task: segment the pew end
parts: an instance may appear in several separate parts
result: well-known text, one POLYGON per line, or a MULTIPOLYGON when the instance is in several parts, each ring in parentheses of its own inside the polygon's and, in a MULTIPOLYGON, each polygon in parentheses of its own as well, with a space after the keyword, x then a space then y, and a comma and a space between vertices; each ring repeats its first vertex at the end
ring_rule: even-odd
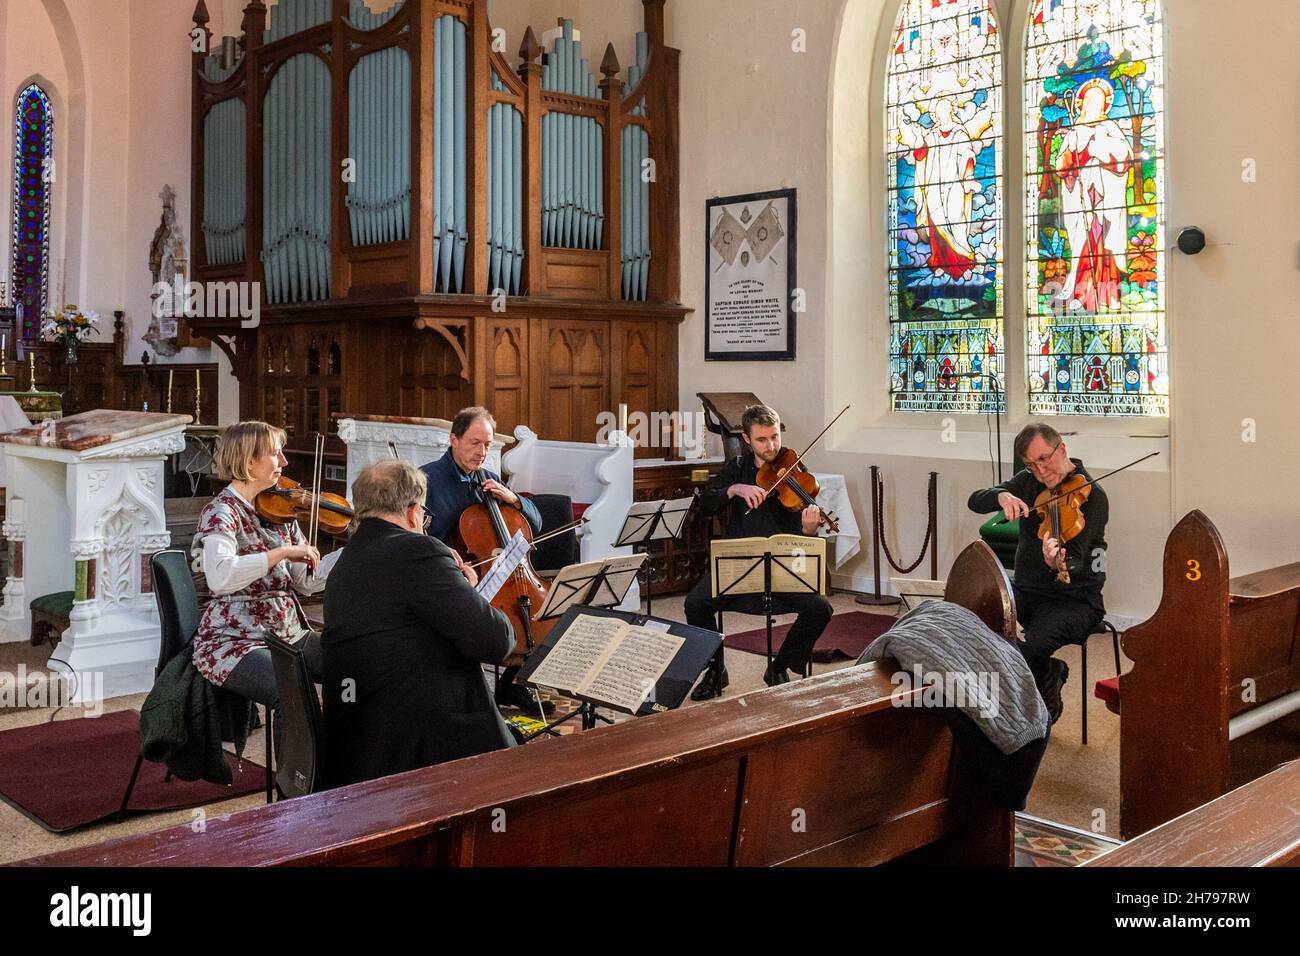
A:
POLYGON ((1294 646, 1300 622, 1300 563, 1232 579, 1229 575, 1228 555, 1216 527, 1201 511, 1192 511, 1176 525, 1165 544, 1162 599, 1152 618, 1126 631, 1121 644, 1134 666, 1121 677, 1121 832, 1128 839, 1209 802, 1300 754, 1300 710, 1276 715, 1280 705, 1300 700, 1300 659, 1294 646))

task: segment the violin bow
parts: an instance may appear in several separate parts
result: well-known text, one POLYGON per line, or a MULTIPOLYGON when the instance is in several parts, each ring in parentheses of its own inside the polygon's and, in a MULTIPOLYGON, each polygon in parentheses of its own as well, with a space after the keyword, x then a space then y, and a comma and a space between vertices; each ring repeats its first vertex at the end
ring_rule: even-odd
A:
POLYGON ((1148 454, 1104 475, 1090 479, 1068 494, 1059 494, 1045 501, 1040 507, 1045 507, 1083 489, 1121 472, 1151 458, 1158 456, 1160 452, 1156 451, 1148 454))
MULTIPOLYGON (((829 430, 849 409, 852 405, 846 405, 822 430, 787 469, 782 472, 771 488, 767 490, 764 496, 764 502, 775 491, 779 489, 780 486, 786 479, 799 465, 805 456, 829 430)), ((755 509, 751 508, 745 514, 751 513, 755 509)))
MULTIPOLYGON (((553 530, 532 540, 530 544, 530 550, 534 550, 538 544, 581 527, 591 520, 584 516, 567 525, 553 530)), ((494 563, 499 555, 466 566, 475 569, 484 565, 494 563)))

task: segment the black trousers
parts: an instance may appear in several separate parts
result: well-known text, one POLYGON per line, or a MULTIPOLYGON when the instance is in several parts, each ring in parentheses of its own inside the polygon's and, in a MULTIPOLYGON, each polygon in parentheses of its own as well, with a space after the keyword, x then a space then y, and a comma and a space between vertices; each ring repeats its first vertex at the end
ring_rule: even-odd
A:
MULTIPOLYGON (((801 672, 810 658, 814 646, 833 614, 832 606, 827 598, 819 594, 780 593, 773 595, 773 610, 775 614, 794 613, 798 615, 774 660, 775 666, 801 672)), ((689 593, 685 602, 685 611, 688 625, 715 630, 717 612, 732 610, 749 614, 762 615, 762 595, 750 594, 714 599, 711 594, 711 582, 707 574, 689 593)), ((714 659, 714 665, 721 668, 723 651, 721 647, 714 659)))
POLYGON ((1040 690, 1049 671, 1049 663, 1056 650, 1067 644, 1082 644, 1104 617, 1104 607, 1098 607, 1099 601, 1065 592, 1048 596, 1015 588, 1018 621, 1024 629, 1024 641, 1019 646, 1040 690))

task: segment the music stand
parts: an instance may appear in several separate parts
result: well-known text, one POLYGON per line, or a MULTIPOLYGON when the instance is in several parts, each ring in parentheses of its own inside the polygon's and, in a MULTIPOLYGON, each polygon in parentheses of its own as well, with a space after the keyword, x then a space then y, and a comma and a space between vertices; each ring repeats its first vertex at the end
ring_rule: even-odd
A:
MULTIPOLYGON (((553 728, 575 716, 581 716, 583 731, 594 729, 596 721, 613 722, 597 712, 597 707, 603 707, 633 716, 642 716, 675 709, 685 701, 690 689, 721 643, 721 635, 715 631, 629 612, 572 604, 539 648, 540 653, 530 658, 520 677, 531 686, 551 687, 580 702, 580 709, 526 738, 526 742, 546 732, 557 735, 553 728), (548 656, 566 637, 570 628, 581 617, 607 619, 654 631, 680 639, 680 644, 666 661, 654 682, 643 684, 640 699, 635 705, 588 695, 596 693, 590 689, 591 680, 563 686, 533 683, 533 675, 543 669, 548 656)), ((603 663, 593 663, 587 673, 588 678, 602 676, 609 658, 603 663)), ((616 641, 640 640, 640 636, 623 634, 616 641)), ((616 653, 618 649, 607 647, 605 654, 616 653)))
MULTIPOLYGON (((684 527, 687 515, 694 501, 694 496, 679 499, 639 502, 633 504, 629 509, 622 527, 614 543, 614 548, 630 546, 639 553, 649 555, 650 542, 657 540, 674 540, 680 537, 684 527)), ((645 582, 646 614, 652 615, 651 579, 652 575, 651 561, 647 560, 643 566, 645 582)))
MULTIPOLYGON (((618 556, 563 568, 551 582, 546 601, 536 617, 537 621, 549 620, 562 617, 573 608, 614 608, 623 602, 641 566, 646 560, 645 553, 631 556, 618 556)), ((583 730, 593 729, 597 720, 613 724, 611 720, 598 713, 593 702, 582 701, 579 710, 570 713, 524 739, 527 742, 545 733, 558 736, 554 728, 577 716, 581 716, 583 730)))
POLYGON ((718 554, 718 550, 727 550, 738 543, 736 539, 711 542, 711 587, 714 599, 756 593, 761 595, 765 621, 767 666, 771 667, 774 657, 772 646, 773 606, 773 567, 782 573, 782 593, 824 593, 825 557, 825 538, 800 537, 799 541, 808 543, 782 542, 788 546, 788 553, 773 550, 779 546, 769 538, 762 553, 752 554, 718 554), (725 562, 739 571, 725 587, 719 587, 725 562), (807 562, 805 566, 797 569, 799 560, 807 562))

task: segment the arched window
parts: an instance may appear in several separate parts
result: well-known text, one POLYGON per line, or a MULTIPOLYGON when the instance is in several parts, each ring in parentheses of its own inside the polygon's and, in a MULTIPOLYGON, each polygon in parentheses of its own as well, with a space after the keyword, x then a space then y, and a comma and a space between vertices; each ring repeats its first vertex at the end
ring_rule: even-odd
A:
POLYGON ((1163 72, 1161 12, 1158 0, 1033 0, 1027 26, 1025 74, 1027 200, 1026 204, 1027 294, 1026 350, 1030 414, 1168 415, 1168 371, 1164 293, 1163 72))
POLYGON ((47 312, 48 294, 50 203, 50 189, 53 182, 53 110, 48 96, 38 85, 32 84, 19 93, 16 104, 14 157, 12 250, 13 301, 22 308, 22 327, 19 332, 25 340, 38 338, 41 318, 47 312))
POLYGON ((890 368, 892 407, 899 411, 980 412, 1003 408, 1002 161, 1001 41, 989 0, 901 0, 896 24, 887 83, 887 156, 890 275, 890 368))

